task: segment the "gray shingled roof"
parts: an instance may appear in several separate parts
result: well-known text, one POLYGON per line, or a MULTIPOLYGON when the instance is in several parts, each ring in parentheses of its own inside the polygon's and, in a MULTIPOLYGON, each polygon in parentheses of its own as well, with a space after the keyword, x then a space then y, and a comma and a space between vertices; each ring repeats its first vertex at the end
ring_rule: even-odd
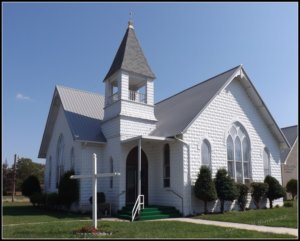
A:
POLYGON ((228 80, 241 66, 237 66, 227 71, 205 81, 200 83, 177 94, 160 102, 155 105, 155 115, 158 120, 157 127, 150 135, 168 137, 176 135, 182 133, 185 129, 191 122, 199 113, 210 101, 221 88, 228 80))
POLYGON ((51 104, 43 137, 39 153, 39 158, 45 158, 47 150, 51 137, 52 132, 58 111, 59 102, 61 103, 71 132, 73 136, 74 140, 94 142, 107 142, 101 130, 101 121, 103 120, 104 112, 104 97, 98 94, 90 92, 84 91, 62 86, 56 86, 51 104))
POLYGON ((281 158, 284 162, 287 157, 289 153, 292 148, 292 147, 298 136, 298 127, 296 124, 295 126, 285 127, 286 128, 281 128, 281 130, 285 136, 289 143, 291 147, 291 148, 285 150, 281 155, 281 158))
POLYGON ((133 29, 128 27, 126 32, 117 52, 112 64, 104 80, 108 79, 112 75, 117 71, 121 69, 123 70, 132 72, 146 76, 154 79, 155 77, 154 73, 151 70, 140 46, 133 29))
POLYGON ((298 136, 298 127, 299 126, 295 125, 293 126, 282 128, 281 129, 283 133, 289 142, 290 146, 292 146, 293 145, 295 141, 298 136))

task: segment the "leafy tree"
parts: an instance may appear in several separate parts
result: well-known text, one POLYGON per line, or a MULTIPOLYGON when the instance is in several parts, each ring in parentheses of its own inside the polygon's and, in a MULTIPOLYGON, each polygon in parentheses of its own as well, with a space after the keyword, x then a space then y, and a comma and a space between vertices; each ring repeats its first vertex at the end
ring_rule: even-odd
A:
POLYGON ((210 169, 206 166, 202 166, 198 175, 198 177, 195 184, 194 190, 195 196, 204 202, 204 205, 205 213, 207 213, 207 202, 216 200, 217 199, 217 195, 214 183, 212 179, 211 173, 210 169))
POLYGON ((37 177, 33 175, 31 175, 27 178, 26 178, 21 187, 22 193, 25 196, 29 197, 35 193, 41 193, 41 190, 40 183, 37 177))
POLYGON ((237 185, 238 193, 239 193, 238 198, 237 200, 240 207, 241 212, 242 211, 245 211, 245 209, 247 201, 247 197, 249 189, 249 187, 247 185, 239 183, 235 184, 237 185))
POLYGON ((252 184, 251 182, 252 193, 251 195, 254 201, 254 203, 257 209, 261 208, 260 207, 260 201, 261 201, 263 197, 265 197, 268 190, 268 184, 266 183, 257 182, 253 182, 252 184))
POLYGON ((224 213, 224 205, 225 201, 231 201, 235 200, 238 196, 238 192, 235 184, 233 180, 230 176, 227 175, 227 171, 224 169, 219 169, 217 172, 215 180, 215 185, 217 193, 217 195, 221 203, 221 213, 224 213))
POLYGON ((285 196, 285 193, 283 188, 277 180, 277 179, 269 175, 268 174, 265 178, 264 183, 267 183, 269 187, 267 192, 266 195, 269 200, 270 204, 270 208, 273 208, 273 200, 280 198, 285 196))
POLYGON ((79 185, 78 180, 74 179, 70 179, 70 176, 75 174, 73 170, 65 172, 60 180, 58 190, 58 194, 59 202, 68 208, 70 207, 73 202, 78 201, 79 197, 79 185))
POLYGON ((28 158, 21 158, 17 161, 16 166, 16 190, 20 190, 21 188, 21 186, 25 179, 31 175, 35 175, 41 183, 44 183, 44 166, 43 164, 35 163, 30 159, 28 158))
POLYGON ((286 186, 286 191, 290 193, 291 193, 293 201, 294 199, 294 198, 297 194, 297 181, 296 179, 292 179, 290 180, 289 180, 286 186))
POLYGON ((2 168, 3 184, 3 195, 7 195, 12 191, 13 177, 13 171, 11 167, 10 169, 7 163, 3 163, 2 168))

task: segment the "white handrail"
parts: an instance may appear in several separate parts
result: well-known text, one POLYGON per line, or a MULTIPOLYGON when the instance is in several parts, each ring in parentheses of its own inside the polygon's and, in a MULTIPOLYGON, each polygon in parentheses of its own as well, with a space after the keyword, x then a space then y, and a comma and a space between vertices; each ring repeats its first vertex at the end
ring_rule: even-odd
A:
POLYGON ((140 213, 141 205, 143 210, 144 208, 144 195, 140 195, 138 196, 132 211, 132 220, 130 221, 134 221, 135 216, 136 216, 138 210, 140 213))

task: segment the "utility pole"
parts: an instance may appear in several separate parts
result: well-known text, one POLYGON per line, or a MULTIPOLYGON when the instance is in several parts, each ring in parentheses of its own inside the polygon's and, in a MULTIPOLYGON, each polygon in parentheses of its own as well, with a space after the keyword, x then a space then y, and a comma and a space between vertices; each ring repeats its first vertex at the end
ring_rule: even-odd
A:
POLYGON ((14 166, 13 175, 13 179, 12 194, 12 202, 14 202, 15 188, 16 174, 16 166, 17 156, 15 153, 14 158, 14 166))

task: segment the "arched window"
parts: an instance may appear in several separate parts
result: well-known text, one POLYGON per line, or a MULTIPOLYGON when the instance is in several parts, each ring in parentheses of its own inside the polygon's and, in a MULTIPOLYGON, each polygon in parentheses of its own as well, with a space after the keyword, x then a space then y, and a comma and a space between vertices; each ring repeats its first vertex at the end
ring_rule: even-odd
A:
POLYGON ((74 171, 75 171, 75 160, 74 147, 71 148, 70 157, 70 169, 74 171))
POLYGON ((228 132, 227 141, 227 153, 228 169, 228 173, 231 177, 235 179, 236 182, 243 183, 250 181, 250 163, 251 159, 250 154, 250 143, 248 135, 244 127, 237 122, 235 122, 232 126, 228 132))
POLYGON ((270 154, 267 148, 264 148, 263 155, 264 170, 264 174, 265 178, 266 176, 271 174, 270 171, 270 154))
POLYGON ((209 167, 210 169, 211 167, 211 152, 210 143, 206 139, 202 142, 201 149, 201 157, 202 165, 205 165, 209 167))
POLYGON ((51 187, 51 174, 52 170, 51 172, 52 168, 52 156, 49 157, 48 169, 49 167, 48 174, 48 189, 52 188, 51 187))
POLYGON ((62 176, 64 169, 63 159, 64 145, 64 139, 62 133, 59 137, 57 144, 56 161, 56 187, 58 187, 60 179, 61 175, 62 176))
MULTIPOLYGON (((113 160, 114 159, 110 158, 110 173, 113 173, 114 168, 113 165, 113 160)), ((113 177, 110 177, 110 187, 112 190, 113 186, 113 177)))
POLYGON ((164 158, 163 175, 163 186, 166 187, 170 187, 170 149, 169 144, 165 144, 164 149, 164 158))

